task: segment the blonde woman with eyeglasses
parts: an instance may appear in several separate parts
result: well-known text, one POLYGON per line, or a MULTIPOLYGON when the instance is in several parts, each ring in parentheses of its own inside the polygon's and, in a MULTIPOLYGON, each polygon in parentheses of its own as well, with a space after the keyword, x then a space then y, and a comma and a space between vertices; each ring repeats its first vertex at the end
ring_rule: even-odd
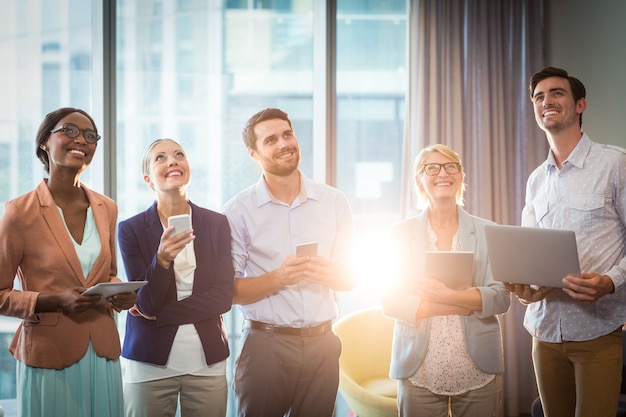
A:
POLYGON ((422 149, 415 161, 415 179, 421 211, 417 216, 404 221, 393 228, 393 236, 398 249, 400 265, 394 290, 384 295, 382 303, 385 314, 396 319, 390 376, 398 380, 398 404, 400 416, 421 417, 496 416, 501 403, 503 362, 503 349, 500 325, 497 315, 506 312, 510 305, 510 297, 503 285, 493 280, 488 261, 484 226, 492 222, 471 215, 462 208, 465 188, 465 174, 461 160, 457 153, 445 145, 438 144, 422 149), (428 276, 424 266, 426 251, 469 252, 474 253, 472 285, 464 288, 450 288, 438 280, 428 276))

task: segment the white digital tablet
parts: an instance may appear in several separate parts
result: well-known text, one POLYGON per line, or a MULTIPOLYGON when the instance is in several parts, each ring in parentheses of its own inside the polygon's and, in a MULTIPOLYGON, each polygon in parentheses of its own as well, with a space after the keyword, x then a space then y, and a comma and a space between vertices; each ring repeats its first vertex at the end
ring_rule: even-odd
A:
POLYGON ((142 287, 146 285, 149 281, 132 281, 128 282, 118 282, 100 283, 87 289, 83 294, 87 295, 98 294, 102 295, 104 299, 116 294, 133 292, 142 287))
POLYGON ((504 225, 486 225, 485 231, 489 254, 489 258, 494 279, 501 282, 563 288, 562 279, 569 275, 580 275, 580 268, 575 234, 572 230, 550 229, 504 225))
POLYGON ((449 288, 459 290, 468 288, 472 286, 474 267, 474 253, 465 251, 427 251, 425 254, 425 277, 438 280, 444 284, 449 288))

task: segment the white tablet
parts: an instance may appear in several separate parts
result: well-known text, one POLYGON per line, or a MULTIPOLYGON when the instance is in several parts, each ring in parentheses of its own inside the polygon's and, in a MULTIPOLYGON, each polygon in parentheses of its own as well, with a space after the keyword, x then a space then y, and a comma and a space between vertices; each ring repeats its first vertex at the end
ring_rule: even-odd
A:
POLYGON ((83 294, 87 295, 98 294, 102 295, 104 299, 108 298, 110 296, 122 293, 126 293, 133 292, 142 287, 146 285, 149 281, 131 281, 129 282, 116 282, 100 283, 87 289, 83 294))
POLYGON ((472 286, 474 267, 474 253, 465 251, 427 251, 425 254, 425 277, 438 280, 450 288, 458 290, 466 289, 472 286))

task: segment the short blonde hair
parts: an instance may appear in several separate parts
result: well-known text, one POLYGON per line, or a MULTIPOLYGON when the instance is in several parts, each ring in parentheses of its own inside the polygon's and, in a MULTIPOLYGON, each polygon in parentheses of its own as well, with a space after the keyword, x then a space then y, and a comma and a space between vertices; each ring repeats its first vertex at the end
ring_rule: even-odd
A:
POLYGON ((427 158, 433 153, 438 152, 452 161, 459 164, 462 177, 462 184, 457 192, 456 201, 459 206, 464 206, 464 198, 463 196, 466 189, 465 174, 462 162, 460 156, 448 146, 441 144, 435 144, 422 149, 414 160, 414 175, 416 183, 418 202, 418 207, 422 209, 429 205, 429 199, 426 193, 417 185, 420 180, 420 175, 426 175, 423 171, 427 158))

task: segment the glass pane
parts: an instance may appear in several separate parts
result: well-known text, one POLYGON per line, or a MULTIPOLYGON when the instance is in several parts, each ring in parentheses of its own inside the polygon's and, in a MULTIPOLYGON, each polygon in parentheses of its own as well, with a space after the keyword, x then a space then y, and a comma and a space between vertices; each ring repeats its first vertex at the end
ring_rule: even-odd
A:
POLYGON ((224 75, 227 79, 225 128, 229 139, 224 144, 225 179, 224 184, 224 195, 230 197, 249 185, 258 178, 260 171, 256 163, 247 157, 240 133, 246 121, 251 115, 264 108, 277 107, 289 113, 302 150, 301 170, 308 176, 312 176, 312 143, 313 41, 312 0, 296 0, 294 1, 254 2, 258 8, 252 9, 241 7, 227 9, 225 16, 224 63, 224 75))
POLYGON ((146 208, 154 199, 153 193, 144 183, 140 170, 141 158, 149 143, 160 137, 170 137, 180 141, 190 155, 194 176, 190 189, 190 198, 201 205, 218 210, 226 200, 258 179, 260 170, 247 154, 240 133, 248 117, 265 107, 280 107, 290 114, 303 150, 302 170, 309 175, 312 164, 311 120, 312 116, 312 0, 285 2, 255 2, 250 7, 248 2, 226 2, 222 5, 208 4, 203 1, 162 0, 157 7, 144 7, 143 2, 118 1, 117 79, 118 108, 117 129, 121 152, 117 155, 119 172, 126 173, 118 183, 120 218, 125 218, 146 208))
MULTIPOLYGON (((5 202, 31 190, 47 175, 35 152, 35 136, 40 123, 47 113, 61 107, 68 106, 81 108, 91 114, 100 128, 102 118, 100 114, 94 114, 92 61, 94 54, 102 49, 93 47, 92 18, 91 2, 79 0, 36 0, 32 1, 14 0, 3 0, 2 5, 3 23, 0 27, 0 54, 2 58, 0 69, 0 112, 2 116, 0 123, 0 215, 4 214, 5 202)), ((18 319, 0 316, 0 399, 15 398, 15 362, 7 349, 19 322, 18 319)), ((94 177, 102 178, 102 148, 100 148, 90 166, 81 177, 81 181, 91 188, 101 192, 103 184, 92 184, 94 177)))
POLYGON ((385 254, 379 253, 381 237, 393 223, 400 220, 401 162, 404 122, 404 109, 406 84, 406 53, 407 9, 406 0, 390 0, 382 2, 353 0, 337 0, 337 142, 336 156, 337 187, 347 194, 355 215, 358 247, 354 251, 359 256, 356 263, 361 269, 360 284, 368 280, 380 280, 381 265, 373 265, 376 261, 385 259, 385 254))
POLYGON ((363 216, 376 214, 394 217, 399 213, 401 160, 406 82, 405 70, 406 64, 406 0, 398 0, 382 2, 363 2, 355 0, 339 0, 337 18, 337 126, 337 157, 338 187, 350 195, 354 211, 363 216))

